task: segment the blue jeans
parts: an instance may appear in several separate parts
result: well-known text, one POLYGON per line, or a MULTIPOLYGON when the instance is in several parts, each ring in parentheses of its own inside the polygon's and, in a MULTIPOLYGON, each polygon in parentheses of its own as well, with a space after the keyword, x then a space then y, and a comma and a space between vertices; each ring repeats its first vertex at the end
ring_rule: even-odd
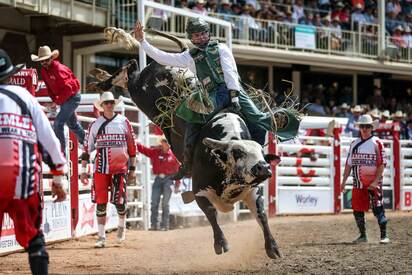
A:
POLYGON ((151 228, 157 228, 158 216, 158 210, 161 196, 163 196, 162 203, 162 218, 160 226, 162 228, 169 228, 169 203, 172 193, 171 186, 174 182, 168 178, 163 178, 163 179, 156 175, 152 188, 151 205, 151 228))
POLYGON ((60 111, 56 117, 54 124, 54 131, 61 144, 63 152, 65 152, 65 146, 64 127, 66 123, 70 130, 74 132, 77 137, 79 141, 82 145, 85 137, 85 132, 81 125, 77 120, 75 112, 76 109, 79 105, 81 98, 80 93, 78 93, 71 97, 65 102, 60 106, 60 111))

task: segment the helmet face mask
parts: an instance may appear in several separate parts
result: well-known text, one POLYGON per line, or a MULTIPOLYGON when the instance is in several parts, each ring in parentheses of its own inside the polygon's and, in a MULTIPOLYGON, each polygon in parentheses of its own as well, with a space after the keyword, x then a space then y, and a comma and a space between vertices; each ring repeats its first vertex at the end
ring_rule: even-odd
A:
POLYGON ((199 32, 197 33, 193 33, 190 38, 191 43, 197 47, 201 48, 205 47, 208 43, 210 39, 210 37, 209 32, 199 32))
POLYGON ((190 18, 188 21, 186 28, 186 32, 188 37, 191 41, 196 47, 202 47, 206 46, 209 41, 210 37, 209 33, 210 29, 209 30, 209 25, 204 19, 200 18, 190 18))

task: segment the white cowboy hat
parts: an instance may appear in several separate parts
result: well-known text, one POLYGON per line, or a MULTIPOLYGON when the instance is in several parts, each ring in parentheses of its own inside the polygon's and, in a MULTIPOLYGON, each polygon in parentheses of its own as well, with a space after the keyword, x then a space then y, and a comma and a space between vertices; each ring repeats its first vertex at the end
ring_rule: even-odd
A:
POLYGON ((360 116, 359 120, 354 124, 359 127, 361 125, 372 125, 373 129, 376 129, 378 127, 379 123, 379 121, 377 120, 373 120, 371 116, 367 114, 360 116))
POLYGON ((389 118, 390 116, 390 114, 388 110, 386 110, 382 113, 382 117, 384 117, 389 118))
POLYGON ((97 110, 98 109, 99 111, 103 111, 102 104, 104 102, 109 101, 113 101, 115 102, 115 106, 121 102, 121 100, 117 99, 115 99, 113 93, 109 91, 106 91, 101 95, 100 100, 98 100, 93 103, 97 110))
POLYGON ((393 117, 398 118, 403 118, 404 116, 403 112, 400 110, 396 111, 393 115, 393 117))
POLYGON ((360 105, 356 105, 354 108, 353 107, 351 111, 354 112, 358 112, 359 113, 363 111, 360 105))
POLYGON ((157 138, 156 142, 159 146, 160 144, 161 146, 162 142, 167 142, 168 144, 168 142, 165 136, 163 135, 159 135, 157 138))
POLYGON ((380 113, 378 109, 374 109, 368 113, 372 116, 370 117, 380 118, 380 113))
POLYGON ((341 104, 343 105, 340 106, 341 109, 346 109, 346 110, 350 108, 350 106, 345 102, 341 104))
POLYGON ((59 56, 59 52, 60 51, 56 50, 51 51, 50 47, 46 46, 40 46, 38 50, 38 55, 31 54, 31 58, 33 62, 38 62, 44 60, 46 60, 50 58, 55 59, 59 56))

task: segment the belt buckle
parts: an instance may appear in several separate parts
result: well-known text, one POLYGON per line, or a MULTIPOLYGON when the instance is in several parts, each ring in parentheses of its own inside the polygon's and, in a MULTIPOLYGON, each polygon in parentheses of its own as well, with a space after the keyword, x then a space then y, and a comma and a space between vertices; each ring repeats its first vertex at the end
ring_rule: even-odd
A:
POLYGON ((163 174, 158 174, 159 177, 163 179, 167 176, 166 175, 162 173, 163 174))

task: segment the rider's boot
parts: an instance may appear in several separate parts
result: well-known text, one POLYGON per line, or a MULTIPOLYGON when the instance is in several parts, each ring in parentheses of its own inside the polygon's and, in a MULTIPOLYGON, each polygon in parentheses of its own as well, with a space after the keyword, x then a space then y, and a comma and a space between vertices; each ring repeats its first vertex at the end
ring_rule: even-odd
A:
POLYGON ((177 173, 170 177, 171 180, 179 180, 183 178, 184 177, 189 178, 191 177, 191 173, 193 154, 193 147, 189 145, 187 145, 184 150, 183 155, 183 162, 179 169, 177 173))

